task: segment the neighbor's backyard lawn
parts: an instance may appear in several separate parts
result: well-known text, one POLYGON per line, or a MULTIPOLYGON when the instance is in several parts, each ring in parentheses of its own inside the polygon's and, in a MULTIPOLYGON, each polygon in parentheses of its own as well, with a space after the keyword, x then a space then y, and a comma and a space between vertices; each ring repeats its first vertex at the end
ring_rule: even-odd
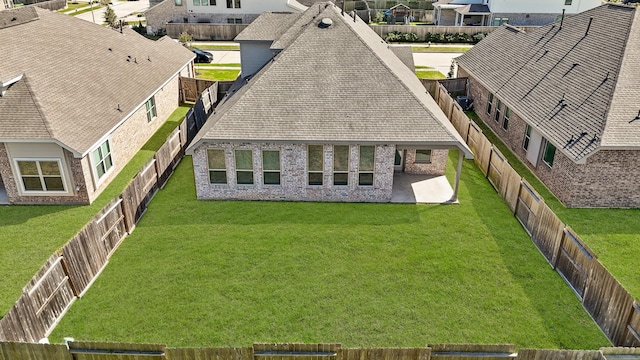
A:
POLYGON ((68 336, 81 340, 165 343, 171 346, 247 346, 255 342, 338 342, 346 346, 424 346, 429 343, 513 343, 520 347, 596 349, 609 344, 564 281, 551 269, 472 161, 465 161, 460 190, 460 205, 207 201, 196 201, 191 157, 186 156, 164 190, 157 194, 135 232, 125 240, 97 281, 82 299, 78 300, 50 337, 55 343, 68 336))
POLYGON ((197 67, 196 72, 196 77, 200 79, 204 79, 214 81, 234 81, 238 76, 241 70, 217 69, 212 66, 204 67, 197 67))
POLYGON ((466 113, 482 128, 483 132, 499 149, 507 158, 512 167, 533 186, 563 222, 573 228, 594 252, 600 261, 629 292, 636 300, 640 300, 640 276, 638 272, 638 259, 640 252, 640 209, 574 209, 564 207, 553 195, 510 150, 482 121, 474 112, 466 113))
POLYGON ((103 207, 111 200, 120 194, 139 170, 155 153, 166 140, 167 136, 182 122, 189 107, 179 107, 167 121, 143 147, 94 203, 88 206, 53 205, 47 206, 0 206, 0 318, 6 313, 20 296, 23 288, 53 253, 67 242, 103 207))

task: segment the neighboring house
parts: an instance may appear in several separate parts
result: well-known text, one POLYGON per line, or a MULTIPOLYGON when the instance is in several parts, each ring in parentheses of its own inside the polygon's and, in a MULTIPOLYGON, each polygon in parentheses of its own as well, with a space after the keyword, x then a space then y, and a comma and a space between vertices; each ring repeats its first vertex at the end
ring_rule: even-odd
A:
POLYGON ((11 0, 2 0, 2 6, 3 6, 0 10, 6 9, 10 9, 13 8, 13 1, 11 0))
POLYGON ((506 23, 516 26, 541 26, 559 20, 564 10, 566 15, 573 15, 598 6, 602 4, 602 0, 473 0, 440 0, 433 3, 434 9, 434 24, 444 26, 499 26, 506 23))
POLYGON ((126 28, 121 32, 65 15, 34 7, 0 11, 0 79, 0 192, 10 204, 64 203, 87 204, 94 200, 178 106, 178 75, 193 75, 192 53, 169 38, 151 41, 126 28))
MULTIPOLYGON (((390 202, 395 172, 440 175, 444 173, 449 149, 459 150, 459 167, 463 156, 472 157, 472 153, 414 74, 413 58, 405 56, 405 63, 358 17, 352 18, 331 3, 313 5, 303 14, 265 13, 237 37, 242 53, 242 77, 210 117, 187 151, 193 156, 197 195, 198 199, 220 199, 390 202)), ((394 49, 404 55, 411 50, 394 49)))
POLYGON ((526 33, 506 25, 494 32, 468 52, 457 59, 459 77, 469 77, 470 94, 474 100, 476 112, 482 119, 565 205, 571 207, 640 207, 640 194, 638 180, 640 176, 640 74, 640 11, 635 7, 607 4, 526 33))
POLYGON ((163 28, 167 22, 188 23, 238 24, 249 24, 264 12, 302 12, 308 7, 295 0, 170 0, 164 0, 150 3, 151 8, 145 12, 148 32, 154 33, 163 28))

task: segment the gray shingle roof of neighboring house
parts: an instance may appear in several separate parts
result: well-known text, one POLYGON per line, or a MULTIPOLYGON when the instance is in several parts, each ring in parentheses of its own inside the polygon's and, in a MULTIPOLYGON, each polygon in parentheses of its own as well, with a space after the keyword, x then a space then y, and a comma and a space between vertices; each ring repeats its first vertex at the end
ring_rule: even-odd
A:
POLYGON ((237 36, 234 40, 237 41, 273 41, 281 37, 301 15, 300 13, 283 13, 267 12, 258 17, 257 19, 252 22, 252 26, 248 27, 237 36))
POLYGON ((169 38, 151 41, 126 28, 122 33, 89 22, 35 7, 0 11, 0 83, 23 75, 22 79, 12 84, 0 99, 0 141, 25 141, 50 139, 78 155, 86 154, 94 145, 144 103, 149 97, 163 86, 192 60, 193 54, 169 38), (17 20, 22 23, 14 25, 17 20))
POLYGON ((287 39, 288 46, 252 78, 211 116, 194 141, 192 148, 198 147, 201 139, 216 141, 272 141, 312 143, 341 142, 410 144, 459 148, 472 157, 469 149, 415 75, 390 49, 388 45, 359 18, 354 21, 348 14, 342 15, 339 8, 330 5, 319 10, 317 6, 312 7, 300 17, 307 20, 307 24, 295 23, 297 36, 287 39), (324 19, 331 19, 332 24, 324 28, 318 25, 324 19))
POLYGON ((564 19, 562 26, 557 22, 527 33, 505 26, 491 34, 471 50, 457 59, 458 63, 528 123, 537 129, 561 151, 577 162, 585 159, 599 149, 640 149, 640 120, 632 121, 639 113, 640 81, 640 11, 634 7, 607 4, 564 19))

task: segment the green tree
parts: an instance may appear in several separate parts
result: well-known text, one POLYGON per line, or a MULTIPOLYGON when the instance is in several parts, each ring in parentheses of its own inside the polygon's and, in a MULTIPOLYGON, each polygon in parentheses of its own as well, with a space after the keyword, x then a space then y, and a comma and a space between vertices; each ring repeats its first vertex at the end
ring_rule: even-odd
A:
POLYGON ((188 48, 192 47, 191 46, 191 43, 193 40, 192 36, 188 33, 186 32, 182 32, 179 36, 179 42, 188 48))
POLYGON ((118 26, 117 16, 114 10, 109 6, 107 6, 104 15, 105 23, 111 27, 113 28, 117 28, 118 26))

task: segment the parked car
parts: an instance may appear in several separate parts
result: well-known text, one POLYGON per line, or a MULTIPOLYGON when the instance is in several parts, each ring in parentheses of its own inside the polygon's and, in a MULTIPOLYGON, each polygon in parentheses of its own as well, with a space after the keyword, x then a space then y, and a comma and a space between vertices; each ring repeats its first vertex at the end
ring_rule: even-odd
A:
POLYGON ((214 59, 213 55, 209 52, 201 50, 197 48, 192 48, 192 53, 196 54, 195 63, 211 63, 214 59))

